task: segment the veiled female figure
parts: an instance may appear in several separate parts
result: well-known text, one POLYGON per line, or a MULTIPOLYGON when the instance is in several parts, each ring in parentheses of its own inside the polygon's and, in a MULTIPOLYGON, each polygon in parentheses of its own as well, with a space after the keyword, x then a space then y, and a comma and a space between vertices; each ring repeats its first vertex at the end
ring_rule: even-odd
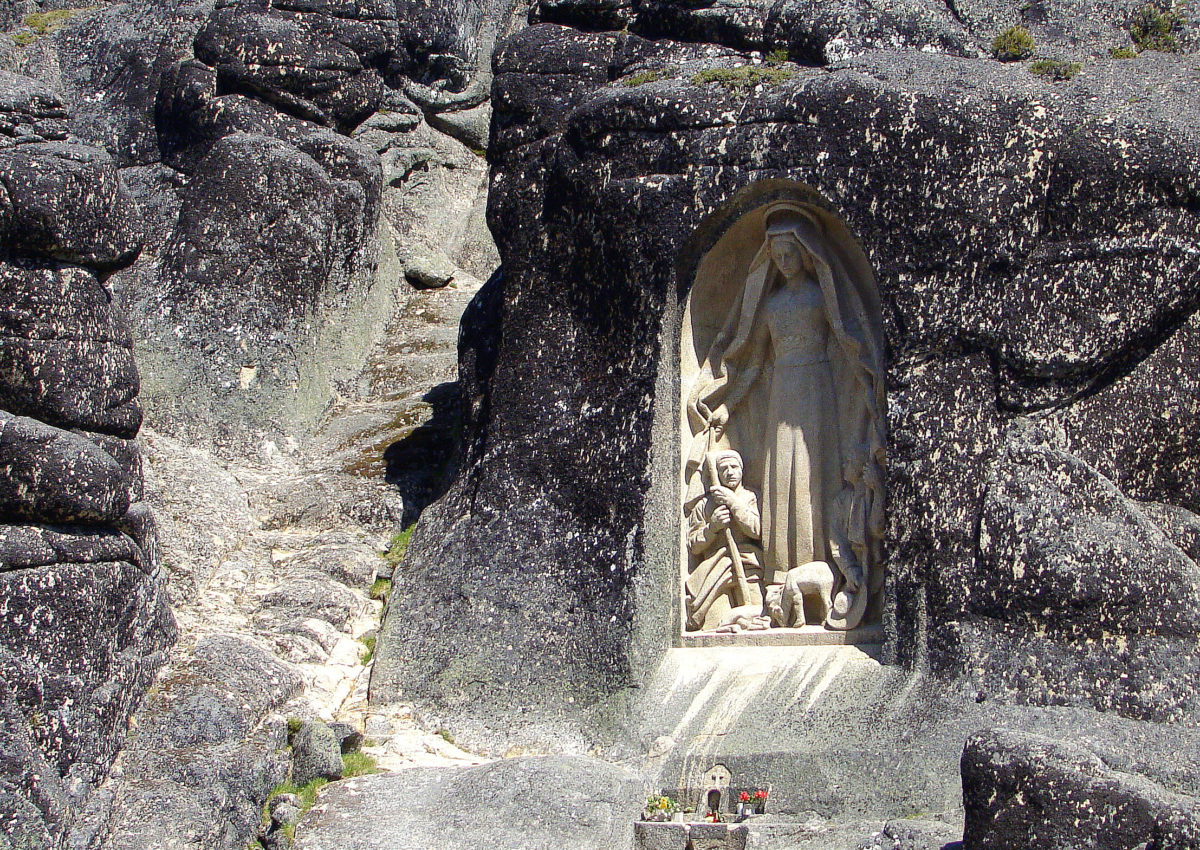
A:
POLYGON ((686 403, 692 437, 686 467, 689 505, 702 494, 701 462, 706 452, 727 446, 761 459, 761 519, 765 583, 779 585, 790 570, 822 560, 835 568, 835 587, 827 627, 849 629, 860 623, 870 597, 882 584, 880 564, 883 528, 884 386, 879 301, 869 272, 799 204, 774 202, 766 211, 766 236, 722 327, 707 351, 686 403))

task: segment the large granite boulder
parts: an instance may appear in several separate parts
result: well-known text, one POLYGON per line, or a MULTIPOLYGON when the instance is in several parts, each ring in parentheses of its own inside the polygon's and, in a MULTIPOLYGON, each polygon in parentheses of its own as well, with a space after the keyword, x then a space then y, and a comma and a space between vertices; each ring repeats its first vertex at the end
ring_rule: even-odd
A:
POLYGON ((329 382, 369 345, 378 329, 347 331, 344 324, 369 323, 369 313, 383 308, 395 286, 378 240, 382 177, 378 155, 342 134, 376 110, 382 88, 378 74, 328 28, 310 25, 308 4, 269 13, 253 4, 226 4, 212 13, 196 35, 192 53, 164 70, 154 105, 154 123, 165 164, 194 177, 184 189, 173 189, 176 218, 154 244, 154 259, 126 276, 135 322, 146 332, 143 358, 152 376, 145 393, 166 430, 226 446, 261 440, 263 429, 278 443, 312 423, 326 402, 329 382))
POLYGON ((177 652, 139 713, 139 725, 131 735, 122 754, 122 775, 93 797, 73 827, 70 840, 78 845, 125 850, 153 847, 175 847, 202 850, 215 847, 243 847, 261 826, 262 806, 268 792, 288 777, 287 724, 279 710, 302 687, 301 675, 252 641, 228 635, 201 636, 187 654, 177 652))
POLYGON ((25 48, 26 72, 38 76, 55 90, 70 108, 70 132, 88 144, 105 149, 121 167, 149 166, 160 159, 153 107, 164 75, 176 61, 189 55, 192 41, 214 7, 214 0, 137 0, 133 2, 77 8, 61 29, 25 48))
MULTIPOLYGON (((159 367, 153 392, 163 418, 187 420, 190 410, 234 410, 250 419, 272 394, 295 397, 305 364, 293 349, 330 300, 346 301, 350 295, 335 287, 350 287, 359 268, 374 264, 369 238, 374 231, 379 199, 378 161, 356 174, 362 181, 341 177, 362 158, 347 139, 334 143, 348 149, 342 168, 327 168, 293 144, 263 135, 237 132, 220 138, 197 166, 197 175, 188 188, 174 234, 165 249, 159 270, 159 287, 137 305, 153 332, 152 362, 159 367), (175 367, 167 364, 180 347, 190 355, 175 367), (235 268, 226 262, 236 256, 235 268)), ((206 423, 220 418, 219 414, 201 413, 206 423)))
MULTIPOLYGON (((140 398, 163 433, 217 449, 226 458, 247 452, 297 454, 332 401, 358 401, 348 391, 402 301, 425 253, 446 258, 457 280, 485 279, 497 262, 484 217, 490 56, 496 36, 510 25, 512 0, 449 3, 322 0, 136 0, 57 12, 45 33, 22 30, 23 48, 8 41, 0 63, 36 78, 6 76, 0 86, 0 132, 23 142, 57 145, 69 133, 99 151, 88 162, 44 159, 60 171, 59 203, 106 204, 117 175, 145 218, 141 255, 131 267, 122 258, 111 284, 136 340, 143 381, 140 398), (268 220, 279 225, 258 236, 254 229, 268 220)), ((20 211, 0 201, 0 227, 25 240, 62 239, 20 211)), ((86 227, 54 255, 90 249, 86 227)), ((20 180, 25 159, 11 152, 0 166, 20 180)), ((38 10, 39 2, 26 0, 17 17, 38 10)))
MULTIPOLYGON (((359 2, 173 0, 169 3, 137 2, 76 18, 35 46, 28 64, 76 110, 71 127, 80 136, 108 148, 124 170, 121 175, 148 217, 144 255, 115 279, 136 335, 144 380, 142 397, 159 429, 232 455, 271 446, 292 454, 330 404, 353 381, 407 286, 393 240, 413 216, 405 206, 383 204, 391 160, 410 148, 428 150, 431 129, 400 90, 416 85, 450 115, 481 103, 462 92, 476 78, 486 99, 491 42, 510 4, 410 4, 401 10, 394 0, 359 2), (397 124, 398 106, 415 112, 397 124), (122 81, 109 89, 100 83, 116 76, 122 81)), ((464 148, 446 164, 477 184, 483 176, 481 160, 464 148)), ((434 206, 408 192, 409 206, 434 206)), ((461 242, 461 222, 445 229, 461 242)))
POLYGON ((2 112, 6 117, 0 141, 0 182, 3 186, 0 285, 0 605, 7 612, 0 624, 0 702, 4 731, 0 746, 0 800, 5 832, 20 846, 57 846, 81 806, 107 774, 124 741, 128 724, 176 636, 157 555, 155 524, 142 498, 140 455, 134 440, 142 420, 130 335, 106 281, 111 272, 134 261, 140 244, 138 209, 121 185, 109 153, 71 140, 64 126, 69 117, 60 100, 29 78, 5 75, 2 112))
POLYGON ((1200 806, 1195 796, 1184 794, 1149 777, 1109 766, 1101 756, 1075 742, 1005 729, 991 729, 973 735, 967 742, 962 755, 963 794, 966 818, 963 846, 966 850, 1017 847, 1039 848, 1088 847, 1111 849, 1141 847, 1188 848, 1200 843, 1200 806))
MULTIPOLYGON (((679 351, 684 309, 700 261, 729 227, 774 199, 797 198, 842 220, 875 270, 887 353, 888 517, 883 659, 953 682, 943 692, 989 705, 1075 706, 1154 721, 1194 716, 1197 598, 1193 483, 1198 415, 1189 355, 1198 290, 1195 164, 1200 103, 1189 85, 1195 55, 1143 52, 1135 61, 1111 58, 1106 49, 1128 39, 1126 8, 1105 10, 1096 33, 1064 16, 1031 26, 1043 55, 1088 58, 1079 76, 1058 82, 985 55, 993 35, 1021 18, 931 12, 937 25, 859 10, 835 54, 802 31, 809 15, 744 27, 725 4, 540 3, 543 20, 507 41, 495 62, 489 217, 504 263, 463 326, 464 464, 449 494, 423 514, 377 646, 372 698, 386 702, 401 693, 499 739, 515 705, 528 728, 572 728, 586 740, 604 739, 647 688, 677 639, 679 600, 679 351), (725 18, 732 28, 670 24, 638 36, 656 13, 725 18), (745 53, 785 48, 799 65, 745 53)), ((928 703, 895 710, 927 735, 928 703)), ((885 722, 864 717, 865 752, 885 722)), ((760 730, 786 752, 787 736, 771 725, 760 730)))
POLYGON ((0 265, 0 276, 8 296, 0 320, 5 336, 0 342, 5 354, 5 371, 0 377, 0 401, 11 413, 36 417, 59 426, 80 427, 122 438, 135 436, 143 415, 136 399, 139 385, 128 328, 112 308, 111 298, 94 270, 52 262, 27 260, 0 265))
POLYGON ((351 128, 376 110, 383 86, 378 75, 363 66, 356 51, 336 40, 315 33, 301 21, 259 12, 254 3, 217 9, 197 36, 194 47, 196 58, 215 69, 222 91, 254 93, 281 109, 324 125, 351 128))

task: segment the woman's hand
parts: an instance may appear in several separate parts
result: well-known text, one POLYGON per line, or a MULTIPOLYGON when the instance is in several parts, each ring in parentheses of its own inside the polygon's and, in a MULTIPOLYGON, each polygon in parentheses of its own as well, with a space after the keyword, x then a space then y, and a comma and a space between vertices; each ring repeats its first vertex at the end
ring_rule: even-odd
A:
POLYGON ((712 433, 712 439, 714 444, 722 438, 728 424, 729 412, 723 404, 717 407, 712 413, 709 419, 708 425, 712 433))

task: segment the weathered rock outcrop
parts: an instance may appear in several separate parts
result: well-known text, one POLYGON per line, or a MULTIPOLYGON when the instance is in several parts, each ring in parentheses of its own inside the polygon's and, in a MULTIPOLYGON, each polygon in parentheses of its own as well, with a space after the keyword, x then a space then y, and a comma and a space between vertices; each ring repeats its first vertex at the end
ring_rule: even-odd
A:
MULTIPOLYGON (((426 314, 460 308, 497 263, 483 220, 491 47, 512 3, 141 0, 24 18, 64 3, 28 1, 1 9, 17 40, 0 36, 0 68, 0 92, 0 427, 3 578, 38 604, 63 596, 62 640, 82 641, 86 651, 54 644, 46 605, 12 616, 4 637, 44 646, 34 661, 2 654, 0 682, 18 682, 2 711, 26 709, 28 729, 15 727, 3 753, 5 807, 30 835, 90 847, 242 847, 257 834, 265 793, 288 775, 283 712, 306 718, 365 711, 366 649, 359 639, 377 624, 379 603, 368 597, 384 532, 421 507, 429 452, 411 447, 392 464, 394 477, 416 476, 413 499, 385 483, 387 445, 455 404, 452 349, 456 319, 426 314), (138 715, 138 731, 125 741, 125 724, 158 666, 171 631, 135 437, 144 414, 151 425, 146 496, 162 520, 164 565, 184 635, 138 715), (66 563, 86 578, 62 590, 54 580, 66 563), (124 741, 124 754, 100 792, 90 794, 124 741), (79 712, 62 720, 56 700, 74 698, 79 712), (373 350, 386 328, 401 329, 384 352, 373 350), (44 655, 52 650, 80 665, 56 668, 44 655), (405 281, 452 288, 425 296, 405 281), (410 358, 379 362, 401 344, 410 358), (422 398, 433 384, 447 384, 434 401, 422 398), (213 450, 232 468, 218 471, 213 450)), ((438 466, 451 448, 440 436, 438 466)))
POLYGON ((288 778, 287 726, 277 709, 301 689, 301 677, 251 641, 230 635, 202 636, 187 655, 176 659, 163 673, 138 716, 138 724, 121 753, 120 775, 95 794, 70 835, 75 845, 123 850, 168 846, 192 848, 243 847, 261 826, 262 802, 270 789, 288 778))
MULTIPOLYGON (((406 280, 458 280, 468 284, 491 273, 497 261, 481 217, 486 168, 476 149, 486 145, 490 53, 497 34, 507 29, 510 3, 399 4, 395 1, 285 3, 141 0, 97 10, 77 10, 20 52, 18 64, 64 98, 72 113, 58 123, 81 139, 109 151, 125 184, 146 213, 145 251, 112 281, 135 332, 144 383, 142 397, 158 428, 234 456, 253 449, 294 453, 333 400, 343 396, 408 291, 406 280)), ((30 114, 25 123, 54 117, 30 114)))
POLYGON ((138 213, 107 152, 69 139, 68 112, 55 94, 28 78, 7 74, 0 81, 5 95, 0 107, 0 397, 0 616, 0 712, 4 731, 0 744, 0 830, 16 847, 56 846, 95 786, 104 779, 125 739, 126 727, 176 635, 158 559, 155 524, 143 500, 140 451, 133 441, 142 420, 130 333, 106 283, 109 273, 132 262, 140 245, 138 213))
POLYGON ((648 681, 672 642, 678 599, 678 347, 684 304, 700 258, 738 217, 784 195, 822 207, 847 223, 879 280, 888 355, 888 564, 885 660, 929 671, 984 705, 1076 706, 1154 722, 1195 717, 1199 571, 1193 556, 1198 414, 1189 354, 1200 287, 1197 263, 1197 115, 1194 54, 1143 53, 1134 60, 1111 59, 1106 49, 1128 44, 1128 7, 1093 9, 1095 25, 1038 13, 1028 21, 1044 55, 1087 59, 1082 74, 1057 82, 984 55, 993 36, 1023 13, 979 4, 936 10, 862 4, 834 31, 795 4, 775 4, 761 24, 739 18, 745 4, 540 3, 542 20, 507 42, 496 58, 490 211, 504 273, 480 294, 478 311, 496 324, 464 322, 465 468, 447 496, 423 516, 380 643, 372 697, 385 701, 402 687, 439 713, 484 727, 501 706, 523 706, 528 723, 573 726, 599 739, 648 681), (770 65, 746 49, 785 50, 792 61, 770 65))

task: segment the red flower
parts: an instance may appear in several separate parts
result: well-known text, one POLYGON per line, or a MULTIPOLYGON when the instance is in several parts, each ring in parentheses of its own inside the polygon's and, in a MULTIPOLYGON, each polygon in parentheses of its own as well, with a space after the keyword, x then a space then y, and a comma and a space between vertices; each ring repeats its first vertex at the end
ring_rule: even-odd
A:
POLYGON ((739 801, 744 803, 745 802, 749 802, 751 798, 748 792, 742 791, 739 795, 739 801))
POLYGON ((756 790, 754 796, 756 800, 764 800, 768 798, 768 792, 760 789, 761 790, 756 790))

